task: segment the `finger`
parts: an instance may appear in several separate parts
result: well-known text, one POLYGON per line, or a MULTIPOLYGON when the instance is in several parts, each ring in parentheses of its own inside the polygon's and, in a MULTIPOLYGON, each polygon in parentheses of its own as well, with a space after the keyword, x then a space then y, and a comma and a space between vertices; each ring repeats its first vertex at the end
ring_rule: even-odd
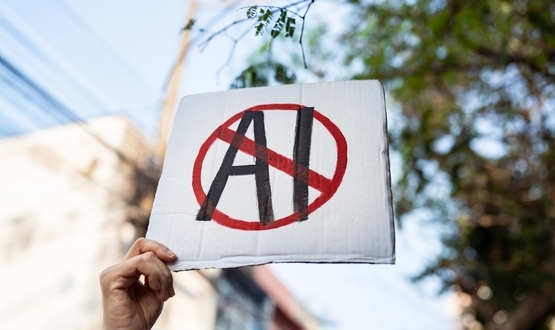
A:
POLYGON ((161 260, 154 256, 153 260, 156 262, 160 270, 159 274, 161 277, 160 285, 161 283, 160 292, 164 294, 161 298, 159 295, 159 299, 166 301, 170 297, 174 296, 175 294, 173 287, 173 278, 169 269, 165 263, 161 260))
POLYGON ((155 253, 160 259, 167 262, 175 259, 176 255, 168 248, 162 244, 156 241, 144 238, 139 238, 133 244, 124 258, 126 260, 150 251, 155 253))
POLYGON ((145 275, 145 284, 156 293, 157 298, 161 301, 167 300, 171 294, 170 288, 172 281, 170 272, 166 265, 151 251, 145 253, 127 260, 122 263, 126 265, 128 272, 126 273, 122 273, 122 276, 129 276, 133 278, 140 275, 145 275))
POLYGON ((153 288, 155 290, 160 290, 162 282, 159 278, 162 277, 166 279, 166 283, 169 276, 171 279, 171 274, 164 263, 151 251, 149 251, 141 255, 125 260, 118 264, 110 267, 103 271, 100 277, 101 283, 107 290, 118 289, 126 289, 135 284, 141 275, 144 275, 150 283, 149 287, 153 288))

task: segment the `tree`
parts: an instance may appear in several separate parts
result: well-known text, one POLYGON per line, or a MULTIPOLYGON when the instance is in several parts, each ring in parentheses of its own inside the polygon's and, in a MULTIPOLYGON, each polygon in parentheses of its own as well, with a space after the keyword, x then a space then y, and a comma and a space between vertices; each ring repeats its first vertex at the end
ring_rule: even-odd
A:
MULTIPOLYGON (((465 325, 470 328, 503 329, 547 329, 547 322, 555 323, 555 7, 550 1, 534 0, 507 1, 501 0, 470 1, 444 0, 365 2, 352 0, 350 22, 337 43, 341 47, 342 65, 355 71, 353 79, 380 79, 402 109, 402 120, 396 123, 390 137, 392 147, 402 158, 402 176, 395 186, 396 215, 400 220, 416 210, 426 210, 429 219, 445 226, 444 251, 418 278, 434 274, 442 279, 445 289, 453 289, 472 300, 464 312, 465 325)), ((268 65, 260 72, 253 65, 244 72, 260 74, 255 81, 239 77, 240 87, 268 83, 268 65)))

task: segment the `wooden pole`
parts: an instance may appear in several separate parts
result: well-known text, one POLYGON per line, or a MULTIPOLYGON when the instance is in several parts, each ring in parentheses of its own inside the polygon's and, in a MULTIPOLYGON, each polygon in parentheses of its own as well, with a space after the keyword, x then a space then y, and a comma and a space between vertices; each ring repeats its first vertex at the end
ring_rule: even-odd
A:
MULTIPOLYGON (((155 157, 162 163, 163 161, 168 142, 169 134, 175 111, 176 105, 184 64, 184 60, 189 48, 190 40, 191 30, 184 30, 182 33, 179 51, 176 63, 170 74, 166 89, 166 95, 161 109, 158 139, 155 149, 155 157)), ((192 0, 189 7, 184 26, 193 18, 197 8, 197 2, 192 0)))

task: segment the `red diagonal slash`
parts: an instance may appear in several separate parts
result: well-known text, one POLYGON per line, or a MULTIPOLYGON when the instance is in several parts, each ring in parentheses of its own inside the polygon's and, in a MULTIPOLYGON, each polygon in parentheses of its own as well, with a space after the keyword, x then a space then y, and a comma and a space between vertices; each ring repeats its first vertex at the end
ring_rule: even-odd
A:
MULTIPOLYGON (((258 144, 254 141, 243 135, 240 146, 233 145, 245 153, 256 158, 256 148, 265 148, 268 158, 268 165, 269 165, 295 178, 295 173, 299 173, 301 171, 308 171, 308 180, 307 184, 311 187, 321 192, 325 192, 329 191, 331 180, 312 170, 296 163, 291 159, 280 154, 268 148, 258 144)), ((228 128, 220 127, 217 133, 218 138, 231 145, 236 132, 228 128)))

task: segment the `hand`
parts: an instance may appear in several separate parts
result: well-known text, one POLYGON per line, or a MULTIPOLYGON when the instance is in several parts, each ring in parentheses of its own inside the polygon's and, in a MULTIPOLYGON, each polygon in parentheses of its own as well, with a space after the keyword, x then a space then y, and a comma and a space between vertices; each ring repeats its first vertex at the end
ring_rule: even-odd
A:
POLYGON ((104 317, 104 329, 151 329, 162 311, 164 301, 175 295, 171 273, 165 263, 175 259, 176 255, 162 244, 149 239, 139 238, 130 249, 122 262, 106 269, 100 275, 104 317), (144 275, 145 283, 139 281, 140 275, 144 275))

